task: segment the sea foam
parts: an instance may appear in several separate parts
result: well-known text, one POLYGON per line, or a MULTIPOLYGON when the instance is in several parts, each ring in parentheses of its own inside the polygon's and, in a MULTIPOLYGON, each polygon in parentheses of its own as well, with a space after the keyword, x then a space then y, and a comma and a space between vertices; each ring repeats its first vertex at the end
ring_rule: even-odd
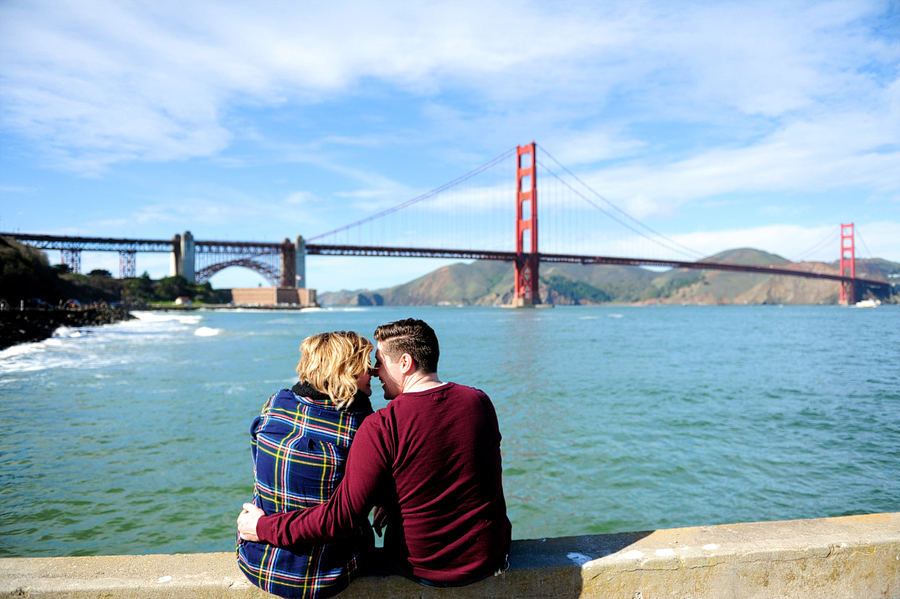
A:
POLYGON ((195 330, 194 333, 197 336, 204 337, 208 337, 218 335, 221 331, 221 329, 202 326, 195 330))

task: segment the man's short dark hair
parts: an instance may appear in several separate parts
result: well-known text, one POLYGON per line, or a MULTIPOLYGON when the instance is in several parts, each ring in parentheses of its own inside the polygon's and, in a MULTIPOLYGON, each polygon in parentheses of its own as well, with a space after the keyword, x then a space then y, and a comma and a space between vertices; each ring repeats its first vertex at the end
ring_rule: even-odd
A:
POLYGON ((432 328, 422 320, 412 319, 405 319, 379 326, 375 331, 374 336, 381 351, 395 361, 399 359, 403 354, 409 354, 416 365, 417 371, 425 374, 436 373, 440 352, 437 336, 432 328))

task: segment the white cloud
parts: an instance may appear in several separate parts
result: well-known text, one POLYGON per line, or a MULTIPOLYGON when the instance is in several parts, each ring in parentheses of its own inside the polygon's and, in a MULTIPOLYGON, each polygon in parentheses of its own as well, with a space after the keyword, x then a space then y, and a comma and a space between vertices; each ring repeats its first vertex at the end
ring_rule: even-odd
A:
MULTIPOLYGON (((778 116, 814 105, 825 94, 846 101, 873 86, 871 78, 855 69, 861 62, 894 60, 897 49, 880 47, 851 26, 875 12, 878 6, 859 2, 778 6, 778 15, 755 4, 627 4, 563 7, 538 3, 514 7, 501 2, 379 3, 355 2, 251 5, 237 2, 193 2, 185 4, 70 0, 51 2, 7 2, 0 8, 4 126, 38 141, 62 163, 93 172, 119 160, 175 160, 218 154, 234 137, 222 120, 233 107, 314 103, 353 91, 365 79, 379 80, 425 98, 446 89, 472 90, 503 110, 517 105, 539 114, 552 105, 557 123, 593 105, 601 109, 621 96, 634 100, 634 113, 680 116, 687 110, 719 113, 732 109, 745 113, 778 116)), ((597 132, 593 141, 584 141, 598 159, 633 150, 640 141, 608 138, 597 132)))
MULTIPOLYGON (((47 161, 80 174, 98 176, 120 161, 166 162, 211 157, 212 166, 247 169, 276 162, 309 165, 333 175, 326 184, 304 180, 273 191, 191 190, 189 198, 150 198, 122 208, 123 217, 70 225, 85 235, 192 227, 198 237, 270 238, 275 205, 280 227, 313 235, 391 207, 425 192, 375 161, 356 160, 363 150, 423 149, 450 164, 479 164, 486 147, 492 152, 536 137, 599 192, 638 218, 673 216, 696 206, 725 205, 740 193, 772 193, 773 203, 755 211, 772 225, 677 239, 709 254, 744 243, 790 256, 815 242, 817 229, 785 225, 797 206, 776 206, 780 194, 853 190, 856 199, 900 202, 900 47, 884 3, 855 0, 770 5, 753 2, 704 3, 626 2, 565 5, 537 2, 513 6, 498 0, 422 2, 247 3, 203 0, 185 3, 97 0, 6 0, 0 8, 0 128, 37 148, 47 161), (317 128, 304 110, 313 106, 339 123, 345 112, 374 99, 359 129, 317 128), (265 119, 282 109, 303 122, 290 144, 275 139, 265 119)), ((508 209, 508 184, 483 180, 417 207, 452 220, 455 211, 496 215, 508 209)), ((897 258, 896 227, 890 215, 863 230, 873 254, 897 258)), ((412 212, 395 218, 393 243, 415 230, 412 212)), ((603 252, 635 255, 633 242, 610 239, 603 252)), ((30 188, 13 180, 2 192, 30 188)), ((508 231, 512 221, 504 214, 497 230, 508 231)), ((492 241, 493 231, 464 231, 492 241)))
MULTIPOLYGON (((673 236, 674 240, 709 255, 728 249, 743 247, 750 247, 778 254, 793 260, 832 262, 840 257, 840 238, 839 227, 806 227, 790 224, 778 224, 760 227, 740 228, 702 232, 673 236)), ((862 240, 873 256, 900 262, 900 223, 885 221, 872 222, 856 223, 857 236, 856 253, 857 258, 870 258, 858 236, 863 235, 862 240)))
POLYGON ((562 149, 554 153, 554 158, 569 168, 581 165, 594 163, 611 159, 620 159, 635 155, 643 148, 647 146, 646 142, 635 139, 629 139, 620 132, 601 130, 588 131, 569 131, 564 134, 558 134, 554 136, 553 145, 562 149))
POLYGON ((878 257, 900 263, 900 222, 883 221, 855 223, 855 231, 856 235, 855 250, 857 257, 878 257))
POLYGON ((637 160, 625 165, 598 170, 583 178, 594 188, 637 218, 673 215, 683 205, 702 199, 734 192, 779 191, 813 192, 858 185, 887 195, 900 190, 900 148, 899 114, 892 111, 879 114, 856 113, 828 114, 809 121, 797 120, 752 145, 737 148, 721 147, 702 152, 688 158, 661 164, 637 160))
POLYGON ((309 191, 299 191, 289 194, 288 196, 284 201, 285 204, 292 205, 309 205, 321 200, 316 195, 309 191))

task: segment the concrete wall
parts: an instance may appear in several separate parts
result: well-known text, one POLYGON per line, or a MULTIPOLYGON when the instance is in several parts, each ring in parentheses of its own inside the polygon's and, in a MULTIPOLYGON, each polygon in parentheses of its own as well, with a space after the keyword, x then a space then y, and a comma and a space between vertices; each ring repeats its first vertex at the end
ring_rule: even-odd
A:
MULTIPOLYGON (((529 597, 645 599, 670 598, 762 599, 777 598, 830 599, 900 598, 900 512, 838 518, 764 523, 752 523, 514 542, 509 569, 504 575, 456 589, 427 589, 396 576, 359 578, 339 596, 343 599, 411 597, 472 598, 529 597)), ((272 597, 249 584, 237 568, 233 553, 216 554, 0 559, 0 598, 121 598, 234 599, 272 597)))
POLYGON ((316 290, 303 288, 275 287, 256 287, 254 288, 235 288, 231 290, 233 303, 240 305, 258 305, 263 306, 279 304, 294 304, 302 306, 312 306, 316 304, 316 290))

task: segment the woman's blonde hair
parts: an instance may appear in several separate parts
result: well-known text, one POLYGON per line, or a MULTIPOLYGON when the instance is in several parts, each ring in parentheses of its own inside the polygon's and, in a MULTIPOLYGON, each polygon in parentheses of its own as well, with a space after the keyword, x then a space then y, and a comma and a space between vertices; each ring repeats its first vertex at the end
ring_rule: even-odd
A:
POLYGON ((300 380, 307 382, 320 392, 327 395, 340 410, 350 406, 358 389, 357 380, 361 374, 370 369, 370 355, 374 348, 370 341, 354 332, 338 331, 314 335, 306 338, 301 345, 301 358, 296 368, 300 380))

